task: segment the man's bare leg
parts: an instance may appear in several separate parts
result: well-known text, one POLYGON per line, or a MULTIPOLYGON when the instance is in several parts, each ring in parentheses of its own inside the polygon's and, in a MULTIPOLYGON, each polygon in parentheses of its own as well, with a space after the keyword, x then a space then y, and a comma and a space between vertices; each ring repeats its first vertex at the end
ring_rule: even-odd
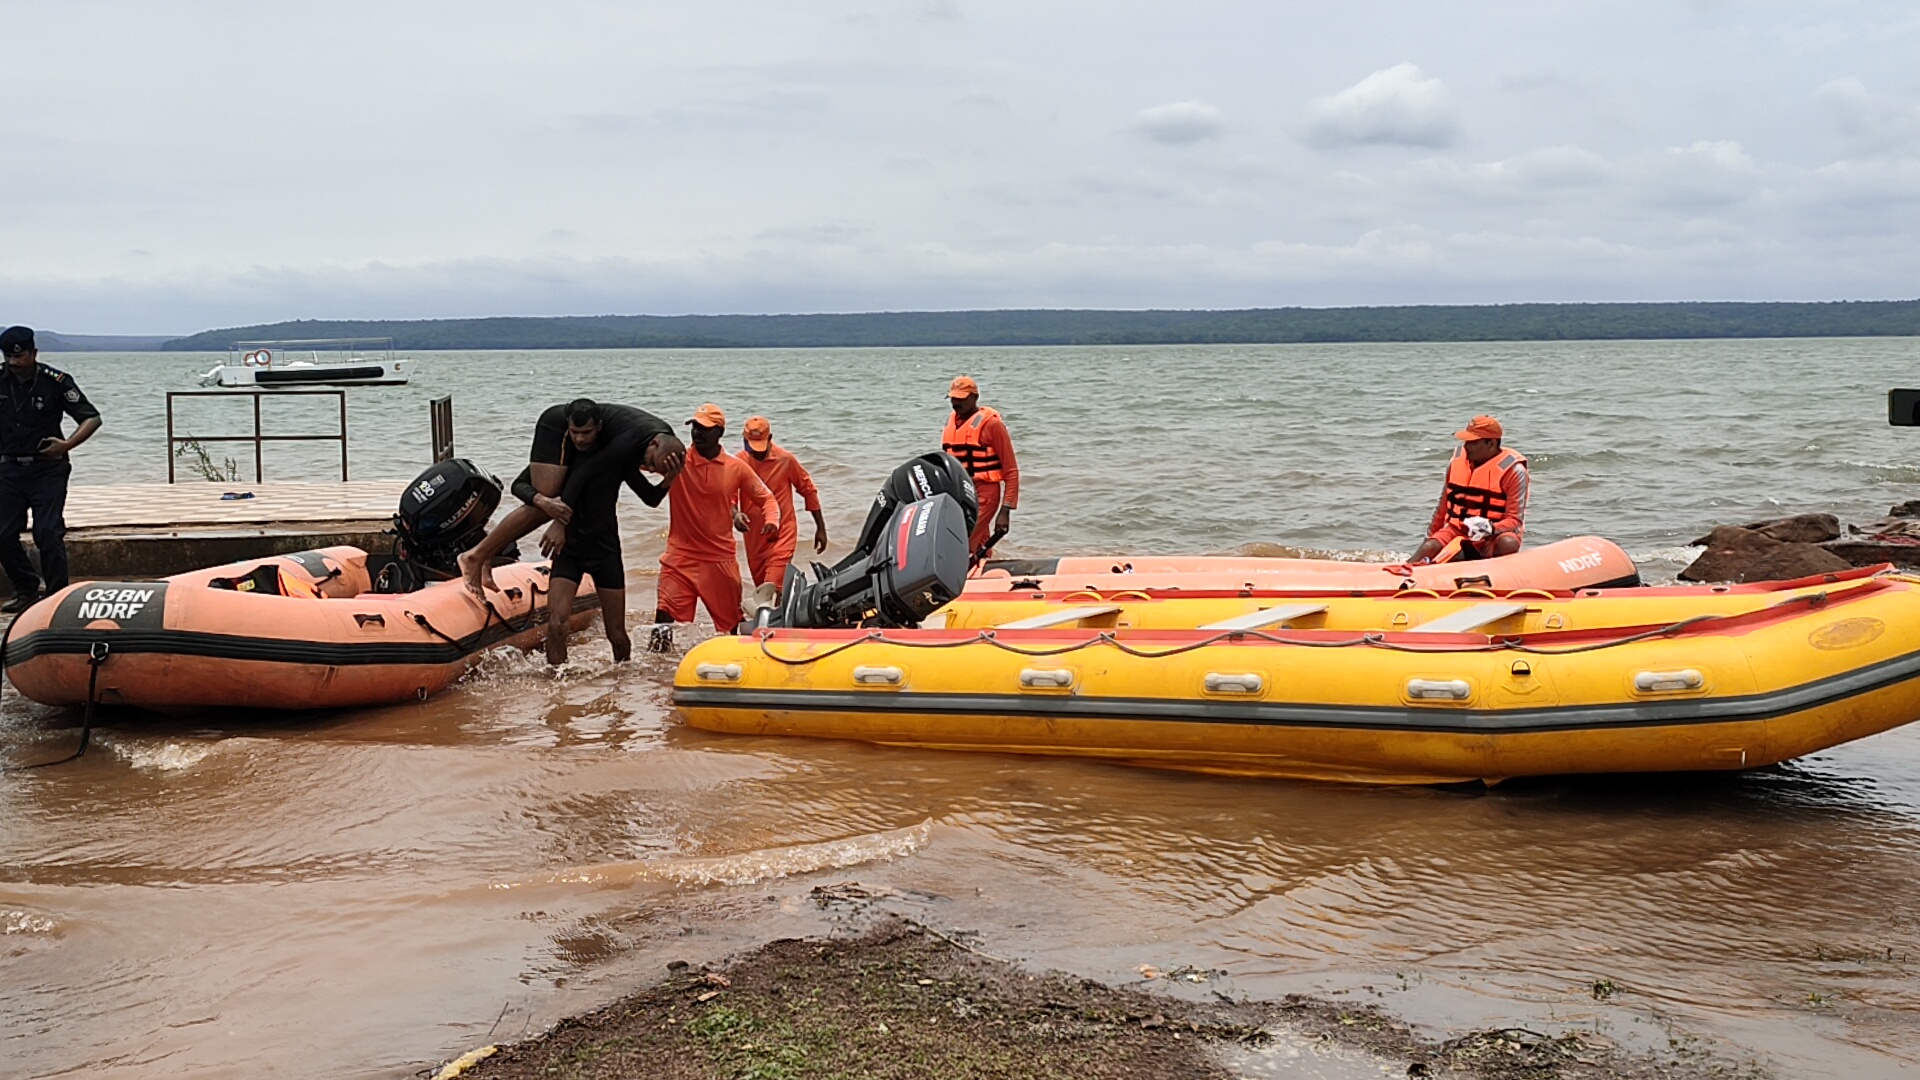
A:
POLYGON ((566 663, 568 656, 568 637, 570 620, 579 582, 554 576, 551 581, 547 599, 548 621, 545 643, 546 656, 551 666, 557 667, 566 663))
MULTIPOLYGON (((508 547, 549 519, 547 514, 536 507, 523 503, 510 512, 476 547, 458 557, 458 564, 468 589, 477 594, 498 588, 493 577, 491 563, 508 547)), ((567 466, 536 463, 529 465, 530 478, 538 494, 553 498, 562 490, 567 472, 567 466)))
POLYGON ((603 625, 615 662, 625 662, 631 658, 632 646, 626 624, 626 591, 624 587, 615 589, 601 589, 596 581, 596 592, 600 602, 603 625))

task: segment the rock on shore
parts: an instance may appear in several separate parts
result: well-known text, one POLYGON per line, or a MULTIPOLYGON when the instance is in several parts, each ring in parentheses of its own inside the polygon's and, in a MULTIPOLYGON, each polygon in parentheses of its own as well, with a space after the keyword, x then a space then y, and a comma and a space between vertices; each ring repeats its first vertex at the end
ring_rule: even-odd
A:
POLYGON ((1893 506, 1889 519, 1865 527, 1849 526, 1844 538, 1839 520, 1832 514, 1804 514, 1735 526, 1720 526, 1691 543, 1707 549, 1677 576, 1684 581, 1740 583, 1792 579, 1890 562, 1905 567, 1920 567, 1920 522, 1920 500, 1893 506))

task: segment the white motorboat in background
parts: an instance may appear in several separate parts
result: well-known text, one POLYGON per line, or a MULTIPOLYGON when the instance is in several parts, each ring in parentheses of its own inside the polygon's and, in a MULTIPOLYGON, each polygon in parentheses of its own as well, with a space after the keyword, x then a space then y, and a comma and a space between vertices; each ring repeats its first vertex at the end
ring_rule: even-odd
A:
POLYGON ((395 357, 393 338, 343 338, 335 339, 236 342, 229 346, 229 360, 201 376, 201 385, 227 387, 323 385, 406 385, 412 372, 413 360, 395 357))

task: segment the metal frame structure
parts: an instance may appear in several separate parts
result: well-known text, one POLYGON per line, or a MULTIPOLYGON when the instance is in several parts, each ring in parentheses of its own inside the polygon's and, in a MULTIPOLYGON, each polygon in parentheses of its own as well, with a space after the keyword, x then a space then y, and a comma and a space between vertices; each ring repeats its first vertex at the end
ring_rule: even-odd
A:
POLYGON ((225 390, 171 391, 166 393, 168 456, 168 483, 176 483, 176 463, 178 448, 185 443, 230 442, 250 442, 254 445, 255 483, 263 481, 263 449, 266 442, 333 441, 340 443, 340 480, 348 481, 348 460, 346 390, 337 389, 307 389, 303 390, 242 391, 225 390), (174 405, 177 397, 211 397, 231 399, 252 398, 253 431, 252 435, 214 436, 176 436, 174 405), (283 435, 263 435, 261 399, 269 397, 322 396, 333 396, 338 402, 339 427, 337 434, 283 435))

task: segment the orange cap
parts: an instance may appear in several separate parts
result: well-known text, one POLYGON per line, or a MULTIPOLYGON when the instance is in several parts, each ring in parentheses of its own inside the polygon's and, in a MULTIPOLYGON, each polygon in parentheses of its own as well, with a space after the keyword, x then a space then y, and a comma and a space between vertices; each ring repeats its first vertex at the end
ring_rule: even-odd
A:
POLYGON ((953 379, 950 384, 948 394, 949 398, 957 398, 977 395, 979 391, 976 381, 970 376, 962 375, 953 379))
POLYGON ((718 405, 711 403, 701 404, 689 422, 698 424, 704 427, 717 427, 724 428, 726 424, 725 414, 718 405))
POLYGON ((1503 439, 1503 428, 1498 420, 1488 415, 1480 415, 1473 418, 1465 428, 1455 433, 1455 438, 1464 441, 1484 439, 1503 439))
POLYGON ((756 415, 748 418, 743 427, 744 442, 753 450, 766 451, 771 444, 771 427, 768 418, 756 415))

